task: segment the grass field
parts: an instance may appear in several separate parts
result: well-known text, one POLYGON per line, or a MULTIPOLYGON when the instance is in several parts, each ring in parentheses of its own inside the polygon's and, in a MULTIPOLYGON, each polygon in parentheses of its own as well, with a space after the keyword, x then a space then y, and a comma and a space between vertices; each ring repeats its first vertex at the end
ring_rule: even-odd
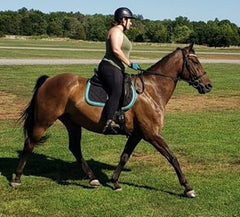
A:
POLYGON ((87 77, 91 76, 94 65, 42 66, 0 66, 0 177, 0 217, 21 216, 27 217, 44 216, 64 217, 95 216, 111 217, 140 216, 169 216, 180 217, 193 216, 240 217, 239 205, 240 197, 239 181, 240 171, 240 139, 239 135, 240 115, 240 69, 239 65, 219 64, 204 64, 214 87, 211 93, 201 96, 184 82, 179 83, 173 97, 169 103, 165 117, 164 137, 177 157, 188 180, 199 196, 194 199, 188 199, 182 196, 183 191, 172 168, 162 156, 147 143, 141 142, 119 178, 124 191, 118 192, 113 191, 109 180, 118 162, 126 140, 125 136, 104 136, 84 131, 82 142, 84 156, 102 184, 100 188, 90 188, 86 178, 68 149, 67 132, 59 122, 49 129, 50 139, 44 144, 35 148, 34 153, 29 160, 22 179, 22 185, 17 188, 10 187, 9 183, 18 161, 18 157, 23 145, 23 138, 21 126, 15 122, 18 114, 24 107, 31 96, 33 87, 37 78, 43 74, 53 75, 67 71, 87 77))
MULTIPOLYGON (((33 37, 26 39, 18 39, 0 38, 0 58, 81 58, 95 58, 99 59, 103 56, 105 47, 104 42, 95 42, 81 41, 62 39, 49 39, 37 40, 33 37)), ((178 47, 182 47, 186 45, 178 44, 169 44, 147 43, 133 43, 133 49, 131 55, 132 59, 159 59, 172 51, 178 47)), ((200 58, 209 59, 227 59, 240 60, 240 47, 220 48, 210 48, 205 46, 201 46, 195 45, 195 48, 200 58)))

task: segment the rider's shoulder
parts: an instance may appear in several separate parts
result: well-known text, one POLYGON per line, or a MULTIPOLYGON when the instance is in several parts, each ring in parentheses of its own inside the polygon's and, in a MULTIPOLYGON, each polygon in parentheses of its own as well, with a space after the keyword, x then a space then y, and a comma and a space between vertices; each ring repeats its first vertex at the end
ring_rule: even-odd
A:
POLYGON ((117 26, 112 27, 109 31, 109 33, 117 34, 121 34, 122 36, 123 33, 121 29, 117 26))

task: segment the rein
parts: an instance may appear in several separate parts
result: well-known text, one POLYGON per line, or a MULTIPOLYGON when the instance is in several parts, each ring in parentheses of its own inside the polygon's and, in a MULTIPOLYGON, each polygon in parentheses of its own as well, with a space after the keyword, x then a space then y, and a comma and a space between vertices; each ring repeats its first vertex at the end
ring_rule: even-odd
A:
MULTIPOLYGON (((144 76, 151 75, 158 76, 166 78, 170 78, 175 84, 180 80, 180 77, 175 78, 175 77, 168 75, 167 75, 160 73, 152 71, 148 71, 143 69, 139 69, 138 72, 137 76, 140 80, 142 84, 142 90, 140 91, 137 90, 138 95, 139 94, 142 94, 144 92, 145 88, 143 77, 144 76)), ((136 80, 135 83, 136 85, 136 80)))
POLYGON ((167 75, 160 73, 152 71, 148 71, 143 69, 138 70, 140 71, 138 75, 141 75, 139 76, 143 75, 148 76, 146 75, 151 75, 163 77, 172 79, 174 82, 175 83, 180 80, 180 77, 175 78, 175 77, 168 75, 167 75))
MULTIPOLYGON (((183 74, 184 72, 185 66, 186 68, 190 74, 190 78, 187 82, 195 88, 197 88, 200 84, 199 79, 205 75, 207 73, 205 72, 204 72, 200 75, 197 76, 192 73, 191 72, 191 68, 188 59, 190 57, 197 57, 197 55, 193 54, 187 54, 186 50, 185 49, 181 49, 183 55, 183 59, 182 72, 179 74, 183 74)), ((181 79, 181 76, 180 75, 176 77, 175 77, 154 71, 150 71, 143 69, 139 69, 138 72, 137 76, 140 80, 142 84, 142 91, 137 91, 138 94, 142 94, 143 93, 145 88, 144 85, 143 74, 144 76, 151 75, 158 76, 166 78, 170 78, 175 84, 181 79)), ((136 81, 135 82, 136 84, 136 81)))

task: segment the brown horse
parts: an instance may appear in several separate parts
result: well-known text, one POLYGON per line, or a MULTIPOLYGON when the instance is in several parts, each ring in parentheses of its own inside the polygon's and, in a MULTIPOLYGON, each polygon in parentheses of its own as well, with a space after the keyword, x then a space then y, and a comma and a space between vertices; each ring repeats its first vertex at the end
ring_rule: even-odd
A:
MULTIPOLYGON (((195 88, 197 89, 200 94, 204 94, 210 91, 212 86, 207 75, 194 52, 192 43, 191 45, 182 49, 178 48, 145 71, 137 75, 132 76, 132 82, 142 87, 142 91, 138 96, 136 101, 133 107, 125 112, 126 122, 126 128, 131 134, 128 139, 118 165, 111 179, 115 190, 121 189, 118 181, 121 172, 138 143, 143 139, 155 147, 169 162, 174 168, 181 184, 184 188, 185 195, 189 197, 195 197, 196 195, 193 189, 188 183, 181 170, 178 160, 171 151, 161 135, 163 124, 165 106, 171 97, 179 79, 186 81, 195 88)), ((102 133, 104 124, 101 117, 103 109, 99 107, 94 107, 87 104, 84 98, 84 91, 86 87, 87 79, 72 74, 66 73, 53 76, 55 77, 41 76, 37 81, 32 99, 23 113, 25 137, 25 141, 23 151, 18 165, 16 169, 16 176, 10 185, 15 186, 21 184, 21 176, 28 157, 37 143, 44 142, 45 138, 42 134, 58 119, 66 126, 69 137, 69 148, 77 160, 81 165, 83 170, 88 176, 90 180, 90 185, 95 186, 100 185, 94 174, 82 156, 80 140, 81 140, 81 127, 97 133, 102 133)))

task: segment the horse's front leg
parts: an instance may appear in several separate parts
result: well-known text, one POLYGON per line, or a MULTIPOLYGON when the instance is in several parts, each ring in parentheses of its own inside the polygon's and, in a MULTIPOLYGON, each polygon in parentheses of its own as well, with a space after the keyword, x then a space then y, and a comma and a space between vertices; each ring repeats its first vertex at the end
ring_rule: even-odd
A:
POLYGON ((180 184, 185 187, 184 194, 188 197, 192 198, 196 197, 196 194, 192 187, 189 185, 180 167, 180 165, 177 159, 171 151, 161 135, 156 135, 147 140, 165 157, 174 168, 178 177, 180 184))
POLYGON ((122 189, 118 182, 120 174, 125 165, 129 159, 132 153, 139 142, 140 142, 141 138, 142 137, 135 136, 133 135, 128 138, 128 139, 124 149, 121 155, 119 164, 118 165, 116 169, 113 174, 111 181, 112 181, 114 186, 113 187, 114 190, 120 190, 122 189))

